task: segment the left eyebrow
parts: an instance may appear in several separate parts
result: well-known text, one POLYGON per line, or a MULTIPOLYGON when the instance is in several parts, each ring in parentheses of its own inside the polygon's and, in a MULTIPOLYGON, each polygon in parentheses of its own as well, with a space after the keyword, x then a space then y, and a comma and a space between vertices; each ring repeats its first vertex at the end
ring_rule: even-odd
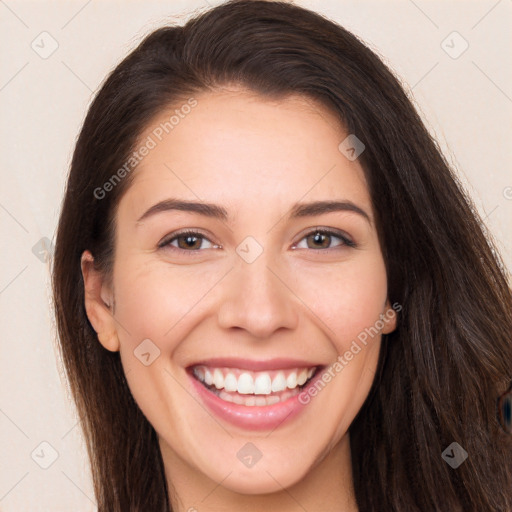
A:
POLYGON ((346 211, 355 213, 363 217, 371 225, 372 223, 369 214, 364 210, 350 201, 314 201, 316 202, 304 203, 297 203, 293 206, 289 216, 289 218, 294 218, 319 215, 332 212, 341 211, 346 211))

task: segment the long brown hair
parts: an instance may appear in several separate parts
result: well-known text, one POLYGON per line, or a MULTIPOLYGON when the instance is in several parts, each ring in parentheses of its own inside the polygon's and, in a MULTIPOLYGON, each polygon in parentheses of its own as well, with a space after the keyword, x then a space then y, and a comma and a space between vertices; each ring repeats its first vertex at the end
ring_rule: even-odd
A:
POLYGON ((75 147, 57 232, 52 281, 60 348, 86 440, 99 512, 171 511, 165 475, 156 433, 136 404, 126 382, 119 355, 103 348, 86 316, 80 258, 85 249, 91 250, 97 268, 110 278, 114 256, 116 206, 133 179, 133 171, 100 197, 97 192, 128 159, 142 131, 161 110, 197 93, 212 90, 226 84, 238 84, 273 100, 297 93, 329 107, 350 134, 355 134, 367 147, 359 158, 368 182, 387 271, 390 302, 402 304, 397 330, 383 338, 377 375, 368 397, 350 428, 354 483, 359 510, 366 512, 387 511, 512 511, 512 436, 507 435, 496 419, 496 399, 509 388, 512 377, 512 297, 504 264, 475 209, 396 78, 370 49, 348 31, 313 11, 285 2, 234 0, 201 13, 182 26, 166 26, 151 33, 109 75, 90 106, 75 147), (468 453, 468 458, 455 470, 440 455, 454 441, 468 453))

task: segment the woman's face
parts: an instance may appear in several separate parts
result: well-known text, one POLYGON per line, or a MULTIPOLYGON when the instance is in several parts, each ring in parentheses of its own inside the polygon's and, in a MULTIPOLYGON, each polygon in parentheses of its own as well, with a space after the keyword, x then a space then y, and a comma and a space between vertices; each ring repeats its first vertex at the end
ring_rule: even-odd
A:
POLYGON ((135 171, 134 182, 118 204, 113 287, 101 284, 101 297, 116 303, 113 317, 103 305, 86 298, 87 312, 105 348, 119 351, 129 386, 137 403, 158 434, 163 453, 168 461, 240 493, 264 493, 290 486, 305 476, 325 455, 347 437, 347 430, 367 396, 376 370, 382 333, 396 328, 388 299, 385 266, 379 245, 369 193, 361 167, 353 152, 338 149, 347 136, 331 113, 318 104, 296 97, 274 103, 242 90, 227 90, 195 96, 196 106, 180 110, 179 122, 167 123, 175 108, 159 116, 139 138, 149 149, 135 171), (317 202, 338 202, 337 207, 309 206, 317 202), (173 208, 178 202, 210 205, 173 208), (303 383, 317 369, 300 394, 295 382, 303 383))

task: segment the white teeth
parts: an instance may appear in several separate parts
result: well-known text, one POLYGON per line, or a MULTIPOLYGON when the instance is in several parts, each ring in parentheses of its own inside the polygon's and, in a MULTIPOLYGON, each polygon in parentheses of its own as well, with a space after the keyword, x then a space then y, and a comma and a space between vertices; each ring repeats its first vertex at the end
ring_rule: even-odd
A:
POLYGON ((301 391, 297 388, 285 391, 279 395, 260 396, 254 395, 244 396, 237 394, 232 394, 222 390, 214 391, 218 396, 225 401, 234 403, 239 405, 263 407, 264 406, 273 405, 280 402, 283 402, 296 395, 301 391))
POLYGON ((272 383, 272 387, 271 385, 272 392, 279 392, 285 390, 287 386, 287 382, 283 372, 279 372, 273 380, 272 383))
POLYGON ((258 375, 254 382, 254 394, 263 394, 267 395, 271 393, 271 380, 269 375, 265 373, 258 375))
POLYGON ((299 386, 303 385, 306 381, 308 377, 308 373, 306 369, 303 369, 299 374, 297 378, 297 383, 299 386))
POLYGON ((228 373, 225 378, 224 381, 224 387, 225 391, 232 392, 238 391, 237 390, 238 384, 235 375, 232 373, 228 373))
POLYGON ((295 388, 297 385, 297 375, 295 372, 291 372, 287 379, 287 387, 291 389, 295 388))
MULTIPOLYGON (((251 372, 234 369, 220 368, 210 368, 203 366, 197 366, 192 370, 197 379, 209 386, 214 386, 218 390, 245 395, 269 395, 273 393, 281 393, 288 389, 292 390, 304 385, 307 380, 311 378, 317 368, 289 370, 283 370, 276 372, 251 372), (273 379, 270 374, 274 375, 273 379)), ((236 402, 235 398, 232 401, 236 402)))
POLYGON ((279 402, 280 400, 281 399, 277 396, 270 396, 266 398, 267 404, 268 405, 272 405, 279 402))
POLYGON ((238 380, 238 386, 237 391, 241 394, 254 394, 254 384, 252 376, 248 373, 242 373, 238 380))
POLYGON ((229 402, 234 402, 234 396, 235 396, 221 390, 219 396, 222 396, 222 399, 229 402))
POLYGON ((220 391, 220 392, 219 396, 224 399, 225 395, 229 395, 233 402, 239 405, 243 405, 246 398, 245 398, 238 394, 230 394, 223 391, 220 391))
POLYGON ((214 371, 213 376, 213 383, 217 389, 225 388, 224 387, 224 377, 221 371, 221 370, 216 368, 214 371))

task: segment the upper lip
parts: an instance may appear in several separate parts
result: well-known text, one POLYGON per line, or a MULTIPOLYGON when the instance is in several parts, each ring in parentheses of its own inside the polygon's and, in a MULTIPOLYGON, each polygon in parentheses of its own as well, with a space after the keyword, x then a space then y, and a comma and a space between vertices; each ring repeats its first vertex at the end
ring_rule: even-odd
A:
POLYGON ((263 360, 257 360, 229 357, 225 357, 221 358, 211 358, 195 362, 189 365, 188 368, 201 365, 217 368, 221 368, 223 367, 244 369, 252 371, 265 371, 285 369, 296 368, 309 368, 322 366, 324 365, 313 363, 308 361, 288 358, 278 358, 263 360))

